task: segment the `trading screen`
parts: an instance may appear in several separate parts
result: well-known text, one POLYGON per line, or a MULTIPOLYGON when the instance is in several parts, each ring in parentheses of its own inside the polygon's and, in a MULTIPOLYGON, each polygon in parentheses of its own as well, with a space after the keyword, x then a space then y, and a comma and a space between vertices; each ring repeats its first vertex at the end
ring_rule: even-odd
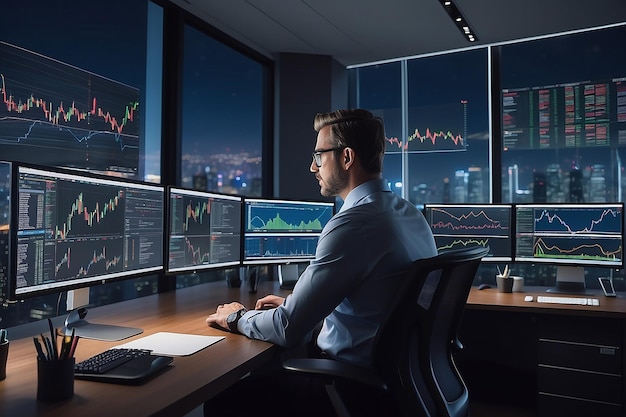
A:
POLYGON ((512 261, 512 250, 511 205, 503 204, 484 204, 480 205, 464 204, 427 204, 424 210, 425 215, 435 238, 436 246, 439 251, 453 249, 459 249, 464 247, 476 245, 490 248, 490 252, 482 261, 512 261))
POLYGON ((594 147, 617 147, 622 145, 626 131, 626 107, 622 104, 626 93, 626 77, 602 80, 574 82, 552 85, 502 90, 502 104, 503 146, 505 150, 518 149, 548 149, 594 147))
POLYGON ((83 286, 116 278, 163 270, 163 221, 164 187, 145 183, 109 179, 65 171, 59 171, 20 166, 17 177, 17 231, 15 296, 83 286))
POLYGON ((242 198, 237 196, 233 196, 175 188, 169 188, 169 211, 168 256, 167 271, 171 273, 194 270, 239 265, 241 254, 241 232, 242 198))
POLYGON ((0 109, 0 144, 3 150, 3 158, 11 160, 22 160, 27 153, 29 163, 51 166, 63 166, 129 178, 138 178, 140 143, 140 90, 28 50, 0 41, 0 94, 4 102, 0 109))
POLYGON ((516 246, 515 261, 525 261, 572 264, 595 266, 623 266, 623 203, 588 203, 586 204, 524 204, 516 205, 516 246))
POLYGON ((324 202, 296 201, 261 199, 245 199, 244 234, 244 263, 250 263, 286 262, 312 259, 315 254, 318 238, 323 228, 330 219, 334 213, 334 203, 324 202))

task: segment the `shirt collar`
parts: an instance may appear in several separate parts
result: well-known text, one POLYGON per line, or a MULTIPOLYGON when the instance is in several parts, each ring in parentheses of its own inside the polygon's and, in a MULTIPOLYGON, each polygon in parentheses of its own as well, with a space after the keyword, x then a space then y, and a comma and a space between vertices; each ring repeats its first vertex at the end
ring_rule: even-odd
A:
POLYGON ((345 200, 339 212, 343 211, 356 205, 363 199, 369 195, 378 192, 389 191, 388 187, 384 180, 375 179, 377 180, 371 180, 361 184, 350 191, 345 200))

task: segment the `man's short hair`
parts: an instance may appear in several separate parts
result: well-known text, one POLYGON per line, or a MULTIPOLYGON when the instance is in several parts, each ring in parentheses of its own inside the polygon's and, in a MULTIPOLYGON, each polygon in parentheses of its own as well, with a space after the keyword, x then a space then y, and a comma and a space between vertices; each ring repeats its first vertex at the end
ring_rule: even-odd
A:
POLYGON ((328 113, 321 113, 316 115, 314 121, 314 129, 318 132, 325 126, 331 126, 331 139, 336 147, 349 147, 354 150, 365 170, 370 173, 381 173, 385 148, 385 136, 383 120, 365 109, 343 109, 328 113))

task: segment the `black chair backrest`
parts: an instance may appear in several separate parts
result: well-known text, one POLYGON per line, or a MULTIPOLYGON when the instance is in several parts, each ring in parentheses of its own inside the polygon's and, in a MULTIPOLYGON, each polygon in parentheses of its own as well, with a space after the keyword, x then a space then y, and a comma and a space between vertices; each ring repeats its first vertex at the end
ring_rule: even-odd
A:
POLYGON ((457 343, 457 333, 470 289, 481 259, 489 252, 488 248, 474 247, 465 249, 445 251, 434 257, 415 261, 410 272, 402 283, 403 287, 375 341, 373 365, 387 382, 390 394, 399 415, 414 416, 418 415, 433 416, 468 416, 469 404, 467 389, 454 363, 452 352, 453 344, 457 343))

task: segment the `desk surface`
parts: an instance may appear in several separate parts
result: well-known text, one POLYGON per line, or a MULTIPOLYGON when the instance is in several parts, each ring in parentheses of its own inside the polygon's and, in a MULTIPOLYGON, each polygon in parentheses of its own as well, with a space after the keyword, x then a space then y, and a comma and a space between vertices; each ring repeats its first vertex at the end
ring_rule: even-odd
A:
MULTIPOLYGON (((174 364, 162 374, 140 386, 130 386, 75 380, 74 397, 64 402, 48 404, 36 400, 37 378, 35 349, 31 338, 11 340, 7 368, 7 378, 0 382, 0 416, 55 416, 64 417, 82 415, 91 417, 124 415, 143 416, 167 416, 184 415, 235 382, 245 374, 272 359, 279 350, 271 344, 222 331, 206 326, 205 319, 220 303, 238 300, 248 307, 253 307, 258 296, 249 294, 246 288, 227 288, 226 283, 221 281, 90 309, 86 319, 91 322, 143 328, 144 333, 117 343, 81 339, 76 350, 76 360, 79 361, 121 343, 162 331, 206 335, 226 335, 225 339, 190 356, 174 358, 174 364)), ((261 295, 274 290, 273 283, 261 283, 268 285, 259 289, 261 295)))
POLYGON ((600 293, 587 296, 547 293, 545 287, 527 287, 524 293, 501 293, 495 288, 480 290, 476 287, 472 287, 467 302, 467 309, 511 311, 557 314, 626 318, 626 294, 618 293, 617 297, 607 297, 600 293), (596 306, 564 305, 560 304, 538 303, 536 300, 538 295, 544 295, 568 297, 583 297, 599 299, 600 305, 596 306), (532 302, 523 301, 528 294, 534 297, 532 302))
MULTIPOLYGON (((162 374, 140 386, 129 386, 76 380, 74 398, 64 402, 48 404, 36 401, 36 353, 31 338, 11 340, 7 369, 7 378, 0 382, 0 416, 57 416, 62 417, 85 415, 90 417, 123 415, 144 416, 165 416, 184 415, 235 382, 244 375, 275 357, 279 349, 270 344, 208 327, 204 320, 220 303, 237 300, 251 308, 258 296, 249 294, 246 288, 228 288, 224 282, 216 282, 91 309, 86 319, 94 323, 114 324, 145 329, 142 334, 125 340, 129 341, 162 331, 205 335, 226 335, 225 339, 191 356, 175 358, 172 366, 162 374)), ((544 304, 523 301, 526 295, 538 296, 545 293, 545 289, 528 287, 524 293, 500 293, 494 288, 479 291, 475 286, 470 292, 467 308, 473 309, 619 317, 626 318, 626 297, 620 293, 615 299, 597 295, 601 302, 599 307, 544 304)), ((75 358, 79 361, 123 342, 106 342, 80 339, 75 358)), ((259 289, 259 296, 278 291, 276 282, 264 282, 259 289)), ((47 324, 42 321, 40 331, 45 331, 47 324)))

